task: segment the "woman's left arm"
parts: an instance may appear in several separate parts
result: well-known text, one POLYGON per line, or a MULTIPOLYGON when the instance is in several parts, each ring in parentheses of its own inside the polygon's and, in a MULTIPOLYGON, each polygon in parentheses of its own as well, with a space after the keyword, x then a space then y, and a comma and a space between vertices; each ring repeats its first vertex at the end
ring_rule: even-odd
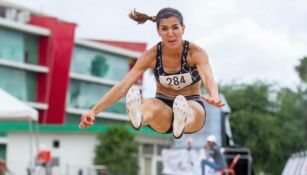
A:
POLYGON ((202 96, 200 97, 208 103, 217 107, 221 107, 225 105, 219 98, 218 88, 214 79, 214 78, 211 67, 209 63, 209 61, 207 53, 203 50, 199 48, 197 48, 196 51, 193 52, 192 57, 193 62, 195 62, 196 66, 202 81, 209 95, 209 96, 202 96))

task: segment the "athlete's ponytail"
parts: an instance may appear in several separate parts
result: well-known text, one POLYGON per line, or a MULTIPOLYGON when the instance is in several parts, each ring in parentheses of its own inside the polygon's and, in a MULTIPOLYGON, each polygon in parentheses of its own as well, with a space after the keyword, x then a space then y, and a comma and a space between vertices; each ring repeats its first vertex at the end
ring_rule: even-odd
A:
POLYGON ((183 22, 183 18, 182 15, 177 9, 171 8, 167 7, 169 8, 164 8, 160 10, 156 16, 150 16, 144 13, 137 12, 135 9, 129 13, 129 17, 133 20, 137 22, 138 24, 142 24, 146 22, 147 20, 151 20, 152 22, 156 22, 157 24, 157 29, 159 26, 161 18, 162 19, 168 18, 171 17, 175 17, 179 20, 181 25, 184 26, 183 22))
POLYGON ((156 16, 150 16, 144 13, 137 12, 135 9, 133 11, 129 13, 129 17, 133 20, 137 22, 138 24, 142 24, 146 22, 148 20, 152 20, 150 21, 156 22, 156 16))

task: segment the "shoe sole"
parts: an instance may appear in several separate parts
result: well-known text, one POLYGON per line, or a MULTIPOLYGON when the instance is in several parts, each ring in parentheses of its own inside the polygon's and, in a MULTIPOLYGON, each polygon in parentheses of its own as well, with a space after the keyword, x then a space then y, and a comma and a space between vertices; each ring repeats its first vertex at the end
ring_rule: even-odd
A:
POLYGON ((142 123, 141 106, 141 95, 139 90, 136 86, 132 86, 129 90, 126 97, 126 107, 128 115, 129 115, 132 126, 134 129, 138 130, 142 127, 142 123))
POLYGON ((173 104, 173 111, 174 115, 173 128, 173 134, 174 138, 178 139, 183 135, 185 127, 186 121, 187 116, 188 118, 188 105, 187 101, 184 96, 183 96, 180 95, 176 97, 173 104))

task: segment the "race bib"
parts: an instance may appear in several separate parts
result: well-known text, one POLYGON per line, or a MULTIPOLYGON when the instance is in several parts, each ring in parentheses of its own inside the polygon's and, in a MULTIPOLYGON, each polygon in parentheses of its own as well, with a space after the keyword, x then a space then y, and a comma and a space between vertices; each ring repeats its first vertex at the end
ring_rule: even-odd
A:
POLYGON ((182 74, 171 75, 163 76, 159 76, 159 80, 162 85, 166 87, 170 87, 175 90, 178 90, 188 86, 191 84, 192 84, 192 78, 190 74, 191 73, 186 73, 182 74))

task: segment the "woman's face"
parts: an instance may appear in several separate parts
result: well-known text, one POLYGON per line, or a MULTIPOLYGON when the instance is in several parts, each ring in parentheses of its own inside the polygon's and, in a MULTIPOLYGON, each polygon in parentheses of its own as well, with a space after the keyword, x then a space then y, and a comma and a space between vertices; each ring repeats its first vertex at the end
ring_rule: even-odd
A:
POLYGON ((175 48, 179 47, 182 43, 182 36, 184 32, 184 26, 181 25, 179 19, 176 17, 168 17, 170 18, 165 18, 161 19, 159 24, 158 31, 159 36, 161 37, 164 44, 169 48, 175 48))

